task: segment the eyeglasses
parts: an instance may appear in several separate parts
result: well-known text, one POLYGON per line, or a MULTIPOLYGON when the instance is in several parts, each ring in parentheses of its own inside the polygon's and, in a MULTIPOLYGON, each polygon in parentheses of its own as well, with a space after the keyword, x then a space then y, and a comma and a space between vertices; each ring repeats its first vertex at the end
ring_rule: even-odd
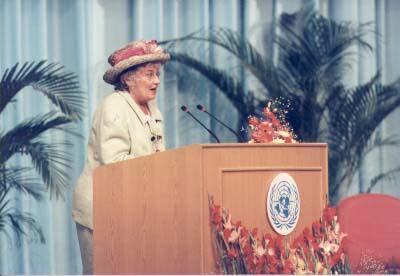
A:
POLYGON ((145 75, 144 76, 149 79, 151 79, 156 78, 154 77, 160 78, 160 74, 161 75, 158 71, 157 73, 151 72, 147 72, 143 74, 145 75))
POLYGON ((151 80, 155 78, 159 79, 161 75, 159 72, 145 72, 143 73, 141 72, 134 75, 131 75, 133 76, 128 78, 131 80, 138 80, 142 79, 151 80))

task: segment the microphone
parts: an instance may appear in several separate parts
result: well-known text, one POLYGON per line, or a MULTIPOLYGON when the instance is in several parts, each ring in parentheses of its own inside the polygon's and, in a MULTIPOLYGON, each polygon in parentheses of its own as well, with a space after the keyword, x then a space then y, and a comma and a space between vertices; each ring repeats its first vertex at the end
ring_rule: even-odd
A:
POLYGON ((242 142, 242 140, 239 134, 230 127, 228 126, 216 117, 207 111, 202 105, 199 104, 195 107, 201 111, 207 114, 212 118, 214 119, 226 128, 235 135, 238 139, 238 141, 242 142))
POLYGON ((220 141, 216 135, 200 121, 193 115, 185 105, 182 105, 180 109, 188 114, 198 123, 205 129, 207 130, 209 134, 210 134, 216 139, 217 143, 220 143, 220 141))

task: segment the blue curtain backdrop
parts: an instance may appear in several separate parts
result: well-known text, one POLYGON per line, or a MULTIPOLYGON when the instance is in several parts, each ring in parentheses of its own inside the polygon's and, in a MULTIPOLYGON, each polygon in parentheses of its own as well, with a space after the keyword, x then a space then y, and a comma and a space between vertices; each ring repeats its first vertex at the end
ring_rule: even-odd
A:
MULTIPOLYGON (((397 21, 400 15, 400 1, 393 0, 220 0, 59 0, 0 0, 0 74, 17 62, 34 61, 45 59, 63 64, 66 70, 78 74, 82 90, 88 94, 87 117, 77 128, 85 139, 74 139, 73 153, 75 161, 71 175, 71 186, 65 201, 47 199, 41 202, 13 193, 15 206, 32 214, 42 226, 47 240, 45 244, 32 243, 25 241, 18 247, 0 232, 0 274, 73 274, 81 272, 80 254, 74 225, 71 216, 71 192, 76 179, 81 171, 85 157, 87 135, 94 110, 101 98, 111 92, 113 88, 102 81, 102 76, 107 66, 106 59, 111 52, 132 40, 154 38, 161 40, 179 37, 202 28, 215 27, 229 27, 238 31, 271 57, 276 57, 276 51, 271 42, 273 36, 280 32, 275 23, 281 12, 294 12, 307 3, 311 3, 324 15, 335 19, 361 22, 376 21, 375 28, 381 35, 379 39, 371 35, 370 41, 376 50, 371 56, 360 53, 356 59, 353 74, 347 76, 349 84, 357 84, 370 78, 377 68, 381 68, 384 82, 390 82, 400 75, 400 54, 398 50, 400 39, 397 33, 397 21)), ((211 137, 178 111, 181 104, 188 104, 191 108, 197 103, 201 103, 234 127, 237 122, 237 115, 230 103, 211 86, 204 82, 195 87, 185 85, 172 76, 164 74, 159 99, 160 106, 165 116, 168 148, 173 148, 188 144, 212 142, 211 137)), ((47 100, 26 88, 0 118, 0 131, 5 131, 24 119, 52 109, 47 100)), ((347 195, 364 191, 367 183, 375 174, 398 166, 400 149, 374 151, 365 162, 347 195)), ((249 87, 256 89, 257 85, 224 53, 217 49, 210 49, 201 57, 224 67, 229 66, 244 78, 249 87)), ((400 118, 400 109, 388 118, 379 130, 379 135, 386 137, 399 134, 398 122, 400 118)), ((374 191, 400 196, 400 190, 393 184, 377 185, 374 191)), ((223 141, 234 141, 234 137, 202 117, 208 125, 219 133, 223 141)), ((15 157, 14 163, 29 165, 29 160, 15 157)))

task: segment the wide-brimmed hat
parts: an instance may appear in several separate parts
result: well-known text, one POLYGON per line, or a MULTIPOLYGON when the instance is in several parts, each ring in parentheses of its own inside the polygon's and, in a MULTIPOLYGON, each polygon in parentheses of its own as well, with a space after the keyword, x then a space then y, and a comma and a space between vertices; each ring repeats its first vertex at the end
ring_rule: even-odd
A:
POLYGON ((144 63, 151 62, 164 62, 170 59, 170 55, 164 51, 161 47, 157 45, 157 41, 155 40, 144 41, 143 39, 138 41, 133 41, 123 48, 119 49, 112 53, 108 59, 109 63, 112 67, 106 71, 103 77, 104 81, 110 84, 116 84, 119 80, 120 74, 131 67, 139 65, 144 63))

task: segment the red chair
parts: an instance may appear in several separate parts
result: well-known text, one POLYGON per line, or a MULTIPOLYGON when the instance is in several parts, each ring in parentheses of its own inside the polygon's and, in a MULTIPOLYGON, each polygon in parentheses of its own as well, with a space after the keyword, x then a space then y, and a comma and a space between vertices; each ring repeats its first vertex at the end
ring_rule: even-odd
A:
POLYGON ((400 265, 400 200, 394 197, 380 194, 361 194, 344 199, 338 205, 338 217, 342 231, 348 235, 348 251, 351 268, 352 273, 361 273, 365 274, 372 273, 383 273, 384 271, 392 273, 398 273, 400 265))

